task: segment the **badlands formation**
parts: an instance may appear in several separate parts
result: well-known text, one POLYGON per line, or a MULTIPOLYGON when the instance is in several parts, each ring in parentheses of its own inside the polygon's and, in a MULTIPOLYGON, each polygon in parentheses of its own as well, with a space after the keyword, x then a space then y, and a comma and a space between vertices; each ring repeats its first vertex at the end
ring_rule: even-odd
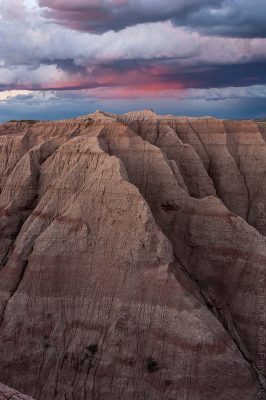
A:
POLYGON ((23 395, 13 389, 12 389, 1 384, 0 385, 0 400, 33 400, 31 397, 23 395))
POLYGON ((0 385, 0 399, 9 399, 66 400, 244 400, 265 399, 266 329, 266 126, 263 122, 216 120, 212 118, 183 118, 156 115, 150 110, 119 115, 100 112, 69 120, 53 122, 19 121, 0 125, 0 341, 0 382, 15 390, 0 385))

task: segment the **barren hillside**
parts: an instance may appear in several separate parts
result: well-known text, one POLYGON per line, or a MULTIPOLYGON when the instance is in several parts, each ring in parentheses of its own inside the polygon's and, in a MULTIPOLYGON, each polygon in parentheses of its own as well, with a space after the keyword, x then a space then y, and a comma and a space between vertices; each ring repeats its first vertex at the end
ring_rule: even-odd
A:
POLYGON ((108 114, 101 111, 75 119, 52 122, 16 121, 0 125, 0 381, 38 400, 265 400, 266 334, 266 238, 266 130, 264 122, 216 120, 212 118, 192 118, 157 115, 149 110, 121 115, 108 114))

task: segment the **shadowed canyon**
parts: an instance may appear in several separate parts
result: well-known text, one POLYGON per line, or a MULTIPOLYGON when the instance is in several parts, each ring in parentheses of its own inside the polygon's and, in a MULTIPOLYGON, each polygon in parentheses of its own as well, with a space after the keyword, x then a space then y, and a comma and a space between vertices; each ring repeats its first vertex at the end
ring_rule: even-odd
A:
POLYGON ((172 400, 266 400, 266 392, 266 123, 262 121, 236 121, 156 115, 151 109, 119 115, 99 111, 73 119, 57 121, 12 121, 0 125, 0 382, 0 399, 19 400, 172 400))

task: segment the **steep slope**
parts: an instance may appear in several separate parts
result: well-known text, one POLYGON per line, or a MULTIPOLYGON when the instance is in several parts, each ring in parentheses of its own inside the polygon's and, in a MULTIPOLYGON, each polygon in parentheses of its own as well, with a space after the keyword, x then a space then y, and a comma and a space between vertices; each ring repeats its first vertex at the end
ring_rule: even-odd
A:
POLYGON ((32 398, 21 394, 18 392, 8 387, 1 384, 0 385, 0 400, 33 400, 32 398))
POLYGON ((0 359, 0 381, 38 399, 134 399, 146 400, 249 399, 265 398, 264 362, 259 337, 260 304, 265 288, 266 239, 249 224, 262 229, 261 215, 255 215, 256 206, 264 207, 264 182, 262 178, 265 146, 257 127, 253 122, 238 123, 208 119, 193 119, 158 116, 149 110, 121 116, 100 112, 72 120, 31 124, 10 123, 0 127, 2 180, 0 226, 1 247, 0 292, 0 339, 3 344, 0 359), (257 169, 251 165, 251 154, 256 157, 257 169))
POLYGON ((260 372, 258 366, 261 360, 261 351, 258 345, 257 328, 259 318, 258 309, 261 296, 261 289, 265 287, 262 280, 265 276, 265 259, 266 240, 250 227, 241 219, 227 210, 220 200, 210 197, 199 201, 188 196, 179 185, 164 154, 157 148, 141 141, 139 137, 126 130, 121 125, 122 138, 118 140, 118 126, 114 132, 105 125, 106 136, 109 150, 120 157, 126 166, 130 179, 139 189, 149 204, 157 221, 172 243, 175 256, 180 263, 190 275, 193 280, 197 281, 208 302, 223 323, 227 328, 243 353, 252 363, 259 374, 263 383, 265 378, 260 372))

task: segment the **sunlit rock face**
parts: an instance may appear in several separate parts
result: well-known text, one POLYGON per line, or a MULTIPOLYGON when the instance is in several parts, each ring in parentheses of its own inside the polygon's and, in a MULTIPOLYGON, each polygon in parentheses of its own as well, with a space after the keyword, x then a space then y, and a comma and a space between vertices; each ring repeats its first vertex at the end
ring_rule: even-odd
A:
MULTIPOLYGON (((99 112, 74 119, 54 122, 20 121, 0 125, 0 341, 0 381, 38 400, 125 400, 246 400, 265 399, 265 358, 264 329, 266 296, 265 275, 266 253, 266 148, 263 124, 251 121, 234 122, 207 118, 192 118, 156 115, 151 109, 122 115, 99 112)), ((7 396, 0 385, 0 399, 28 399, 15 393, 7 396)))

